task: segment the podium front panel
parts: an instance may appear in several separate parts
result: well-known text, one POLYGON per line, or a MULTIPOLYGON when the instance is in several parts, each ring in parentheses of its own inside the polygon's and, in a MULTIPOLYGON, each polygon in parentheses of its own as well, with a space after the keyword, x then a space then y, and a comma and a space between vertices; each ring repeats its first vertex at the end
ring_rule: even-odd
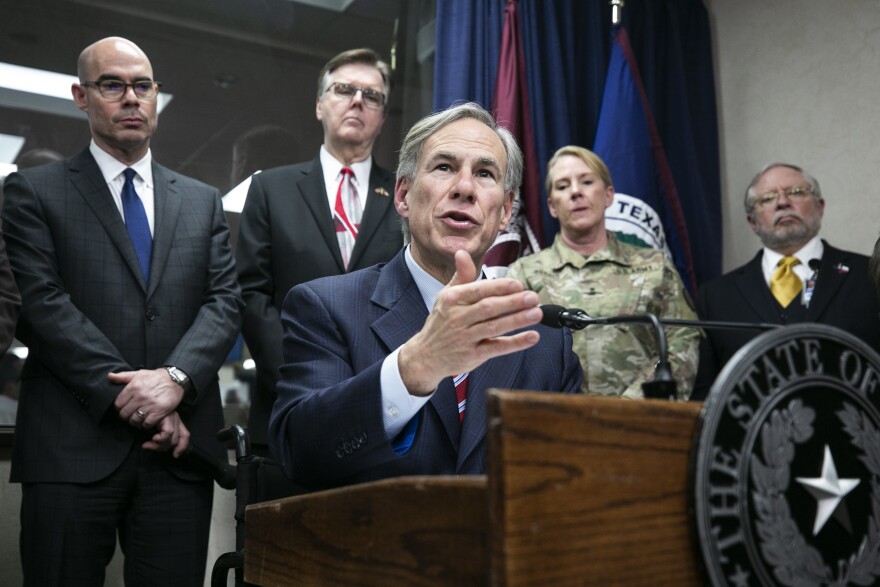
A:
POLYGON ((702 580, 689 512, 689 454, 701 405, 651 400, 632 400, 538 393, 493 391, 490 400, 489 457, 489 500, 490 504, 492 583, 499 586, 570 585, 702 585, 702 580))

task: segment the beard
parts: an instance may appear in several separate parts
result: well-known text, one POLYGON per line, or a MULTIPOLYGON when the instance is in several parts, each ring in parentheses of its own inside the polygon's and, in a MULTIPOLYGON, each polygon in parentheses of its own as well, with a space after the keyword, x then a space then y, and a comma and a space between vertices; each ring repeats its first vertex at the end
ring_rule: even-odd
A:
POLYGON ((769 229, 759 225, 755 225, 755 231, 764 246, 772 250, 786 249, 798 245, 802 245, 817 235, 821 227, 821 218, 817 217, 811 221, 807 221, 802 217, 798 216, 802 223, 793 224, 788 226, 776 227, 774 218, 774 225, 769 229))

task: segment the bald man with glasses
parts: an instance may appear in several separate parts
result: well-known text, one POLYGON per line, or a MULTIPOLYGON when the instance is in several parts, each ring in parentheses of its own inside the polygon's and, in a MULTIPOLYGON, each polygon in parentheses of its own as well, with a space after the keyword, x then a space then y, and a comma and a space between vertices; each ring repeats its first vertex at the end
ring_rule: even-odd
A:
POLYGON ((124 554, 125 585, 203 585, 213 498, 213 480, 182 456, 190 444, 223 460, 227 452, 215 437, 223 422, 217 373, 237 335, 242 305, 219 191, 156 163, 149 145, 158 125, 157 84, 149 57, 132 41, 110 36, 83 49, 78 62, 78 82, 72 85, 73 102, 87 115, 92 141, 74 157, 19 171, 6 178, 3 226, 10 264, 21 293, 22 305, 17 334, 29 350, 22 374, 10 479, 22 485, 20 547, 25 586, 102 585, 118 541, 124 554))
MULTIPOLYGON (((880 301, 870 281, 867 256, 835 248, 819 237, 825 203, 818 181, 801 167, 786 163, 773 163, 766 166, 753 178, 746 192, 744 203, 748 222, 763 244, 763 248, 752 261, 714 281, 701 285, 697 302, 697 313, 702 320, 787 324, 814 322, 836 326, 858 337, 880 353, 880 301)), ((732 356, 760 332, 745 330, 707 330, 700 346, 700 360, 694 392, 690 399, 703 400, 718 374, 732 356)))
POLYGON ((402 248, 403 242, 398 215, 393 204, 394 174, 378 165, 372 156, 373 146, 380 133, 386 117, 391 86, 391 70, 375 51, 365 48, 346 51, 332 58, 319 73, 315 114, 323 128, 324 140, 317 157, 311 161, 271 169, 253 176, 241 217, 236 254, 239 281, 246 304, 242 333, 257 367, 257 386, 251 402, 248 430, 255 454, 267 454, 268 421, 275 398, 282 356, 282 331, 280 311, 285 296, 293 286, 321 277, 339 275, 388 261, 402 248))

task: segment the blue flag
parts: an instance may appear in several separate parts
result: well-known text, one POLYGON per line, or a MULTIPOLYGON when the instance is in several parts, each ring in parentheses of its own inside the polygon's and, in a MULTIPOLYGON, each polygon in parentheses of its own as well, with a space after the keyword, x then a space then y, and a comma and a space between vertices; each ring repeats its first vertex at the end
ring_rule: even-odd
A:
POLYGON ((695 295, 696 283, 692 254, 685 219, 675 185, 638 70, 626 31, 622 26, 616 26, 612 32, 611 54, 593 151, 604 160, 610 171, 616 194, 615 201, 606 212, 606 225, 608 229, 624 235, 621 240, 638 241, 662 250, 671 255, 686 287, 695 295))

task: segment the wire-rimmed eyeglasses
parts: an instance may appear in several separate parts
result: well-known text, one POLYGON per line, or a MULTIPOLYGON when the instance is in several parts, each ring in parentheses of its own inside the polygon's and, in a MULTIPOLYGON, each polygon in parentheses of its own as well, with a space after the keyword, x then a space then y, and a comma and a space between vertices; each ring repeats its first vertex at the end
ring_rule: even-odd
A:
POLYGON ((786 198, 792 201, 800 201, 812 194, 811 188, 797 186, 782 190, 770 191, 756 196, 753 203, 758 207, 768 207, 775 204, 779 197, 780 193, 786 196, 786 198))

